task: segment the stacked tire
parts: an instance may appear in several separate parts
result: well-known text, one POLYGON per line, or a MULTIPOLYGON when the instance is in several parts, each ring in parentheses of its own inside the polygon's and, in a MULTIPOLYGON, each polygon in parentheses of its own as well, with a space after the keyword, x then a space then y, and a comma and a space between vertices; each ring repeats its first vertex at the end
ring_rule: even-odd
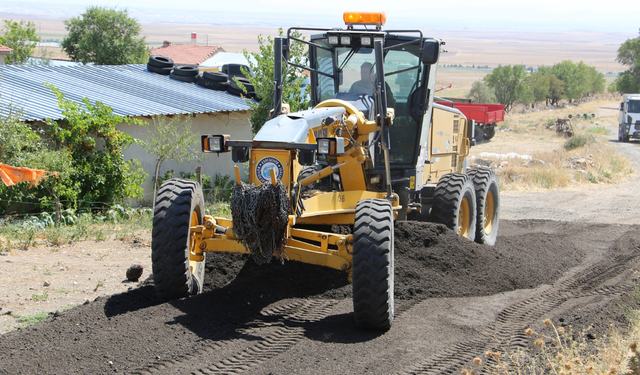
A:
POLYGON ((208 89, 224 91, 236 96, 246 96, 256 99, 255 89, 248 79, 244 77, 231 77, 226 73, 218 71, 206 71, 196 77, 196 83, 200 86, 208 89), (246 94, 237 82, 240 82, 247 90, 246 94))
POLYGON ((163 75, 170 75, 170 74, 174 67, 174 63, 173 60, 167 57, 158 55, 150 55, 147 65, 147 70, 151 72, 163 75))
POLYGON ((197 65, 183 65, 179 66, 176 66, 170 74, 169 73, 170 78, 184 82, 195 83, 199 74, 199 69, 197 65))
POLYGON ((223 91, 227 91, 228 81, 228 75, 224 73, 215 71, 205 71, 197 77, 196 84, 202 87, 209 89, 223 91))

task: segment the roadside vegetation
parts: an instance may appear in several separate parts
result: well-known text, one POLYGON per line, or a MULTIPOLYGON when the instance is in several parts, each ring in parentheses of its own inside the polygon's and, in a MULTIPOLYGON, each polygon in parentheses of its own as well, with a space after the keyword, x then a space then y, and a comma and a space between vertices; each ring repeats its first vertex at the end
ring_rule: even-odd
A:
MULTIPOLYGON (((152 227, 153 213, 152 208, 129 208, 119 205, 115 205, 108 209, 97 212, 79 211, 68 209, 62 211, 60 223, 56 226, 54 214, 45 212, 35 215, 11 215, 0 218, 0 252, 9 252, 15 250, 26 250, 32 247, 41 245, 50 246, 54 249, 71 243, 83 241, 96 241, 117 240, 126 241, 143 240, 148 243, 152 227)), ((230 212, 228 200, 221 199, 214 202, 208 202, 205 208, 205 213, 214 216, 228 216, 230 212)))
POLYGON ((567 108, 551 112, 545 111, 507 115, 504 122, 498 130, 499 135, 490 142, 502 145, 499 153, 476 153, 476 162, 491 162, 497 173, 502 191, 544 190, 560 188, 569 188, 582 185, 614 183, 629 176, 634 172, 628 160, 616 152, 605 137, 611 133, 604 125, 612 125, 617 119, 593 117, 589 110, 596 112, 598 104, 596 102, 577 107, 567 108), (572 136, 567 138, 566 132, 558 132, 556 123, 558 119, 570 120, 572 136), (577 109, 588 113, 587 118, 576 114, 577 109), (569 119, 571 112, 573 118, 569 119))
POLYGON ((571 327, 558 326, 549 319, 543 321, 539 328, 527 328, 523 333, 531 339, 530 345, 526 348, 513 351, 500 348, 488 351, 481 357, 474 358, 473 363, 460 372, 464 375, 487 374, 497 375, 544 374, 571 375, 576 374, 611 375, 615 374, 636 375, 640 374, 640 355, 638 346, 640 341, 640 322, 638 310, 631 310, 629 331, 625 335, 611 327, 609 334, 601 338, 594 338, 589 335, 588 331, 574 332, 571 327))

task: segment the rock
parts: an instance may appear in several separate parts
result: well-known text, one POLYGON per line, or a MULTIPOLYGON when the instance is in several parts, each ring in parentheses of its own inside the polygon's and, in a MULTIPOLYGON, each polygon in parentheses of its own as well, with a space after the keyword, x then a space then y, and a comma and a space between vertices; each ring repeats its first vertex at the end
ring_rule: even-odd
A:
POLYGON ((10 254, 7 252, 0 252, 0 256, 7 256, 10 254))
POLYGON ((475 163, 482 166, 490 167, 493 163, 493 161, 492 160, 484 159, 476 157, 474 160, 475 163))
POLYGON ((545 165, 546 163, 544 161, 540 160, 528 160, 524 165, 529 167, 530 166, 545 165))
POLYGON ((126 276, 127 280, 134 282, 138 282, 143 273, 143 268, 140 264, 136 264, 129 267, 126 272, 126 276))
POLYGON ((44 287, 48 287, 52 284, 50 282, 46 281, 44 281, 43 285, 44 287))

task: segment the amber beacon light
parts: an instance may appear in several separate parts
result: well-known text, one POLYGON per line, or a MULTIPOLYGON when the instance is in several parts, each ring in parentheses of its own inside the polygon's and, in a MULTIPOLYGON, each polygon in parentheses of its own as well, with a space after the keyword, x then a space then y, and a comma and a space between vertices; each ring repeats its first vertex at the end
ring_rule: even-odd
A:
POLYGON ((359 24, 372 24, 381 26, 385 24, 386 20, 386 14, 383 12, 344 12, 343 17, 344 23, 348 25, 359 24))

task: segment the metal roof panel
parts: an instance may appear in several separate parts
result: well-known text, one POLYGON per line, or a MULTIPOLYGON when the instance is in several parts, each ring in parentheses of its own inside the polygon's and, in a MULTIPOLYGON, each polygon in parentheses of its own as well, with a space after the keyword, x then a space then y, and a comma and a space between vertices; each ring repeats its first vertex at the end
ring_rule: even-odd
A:
POLYGON ((44 84, 48 83, 58 88, 64 94, 66 99, 80 103, 85 96, 92 102, 99 101, 111 107, 115 114, 123 116, 147 116, 198 113, 211 113, 225 111, 244 111, 250 109, 244 99, 221 91, 206 89, 195 84, 178 81, 165 76, 149 72, 144 64, 135 65, 103 66, 90 65, 84 66, 24 66, 10 65, 0 66, 0 113, 6 115, 10 109, 22 111, 21 119, 25 121, 43 120, 47 118, 57 120, 63 117, 55 96, 44 84))

